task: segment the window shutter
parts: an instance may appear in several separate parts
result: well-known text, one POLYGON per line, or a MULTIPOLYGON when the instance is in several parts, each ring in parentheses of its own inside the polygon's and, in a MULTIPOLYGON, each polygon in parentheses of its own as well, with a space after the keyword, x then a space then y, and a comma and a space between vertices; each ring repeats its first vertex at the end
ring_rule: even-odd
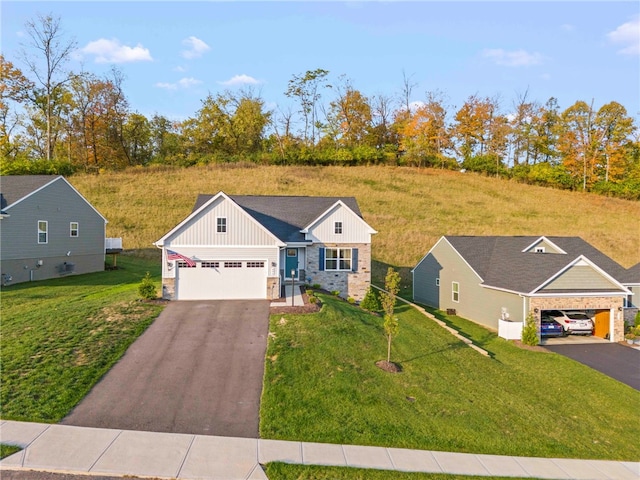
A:
POLYGON ((352 251, 352 270, 353 272, 357 272, 358 270, 358 250, 357 248, 353 248, 352 251))
POLYGON ((319 269, 320 271, 324 271, 325 267, 325 248, 319 248, 319 269))

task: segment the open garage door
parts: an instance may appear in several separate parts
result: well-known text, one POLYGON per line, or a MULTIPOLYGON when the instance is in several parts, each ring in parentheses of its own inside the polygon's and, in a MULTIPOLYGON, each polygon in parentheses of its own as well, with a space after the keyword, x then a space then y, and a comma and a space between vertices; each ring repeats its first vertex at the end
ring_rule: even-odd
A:
POLYGON ((599 310, 595 312, 594 320, 595 326, 593 335, 605 339, 609 339, 610 335, 610 320, 611 314, 609 310, 599 310))
POLYGON ((178 266, 176 281, 176 300, 212 300, 235 299, 265 299, 267 295, 267 274, 264 261, 198 261, 193 268, 182 262, 178 262, 178 266))

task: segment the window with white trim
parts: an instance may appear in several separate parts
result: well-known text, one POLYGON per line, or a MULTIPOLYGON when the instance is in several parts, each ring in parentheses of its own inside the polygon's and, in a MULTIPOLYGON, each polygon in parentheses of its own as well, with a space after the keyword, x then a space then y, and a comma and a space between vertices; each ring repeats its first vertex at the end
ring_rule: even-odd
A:
POLYGON ((194 263, 190 264, 183 260, 178 260, 176 263, 178 268, 196 268, 196 263, 194 263))
POLYGON ((340 235, 343 233, 343 222, 339 221, 335 221, 337 222, 334 222, 334 233, 340 235))
POLYGON ((201 268, 219 268, 219 262, 209 261, 205 261, 201 262, 201 268))
POLYGON ((246 267, 249 268, 264 268, 264 262, 262 261, 247 261, 246 263, 246 267))
POLYGON ((38 221, 38 244, 47 244, 48 242, 48 221, 38 221))
POLYGON ((352 269, 352 248, 325 248, 325 270, 348 271, 352 269))
POLYGON ((70 222, 70 237, 78 237, 79 235, 79 223, 77 222, 70 222))
POLYGON ((225 217, 217 217, 216 222, 216 232, 219 233, 226 233, 227 231, 227 218, 225 217))
POLYGON ((459 288, 459 283, 457 282, 452 282, 452 300, 457 303, 459 302, 459 293, 460 295, 459 288))
POLYGON ((436 286, 438 286, 439 288, 440 284, 440 279, 438 276, 436 279, 436 286))
POLYGON ((224 268, 242 268, 242 262, 238 261, 226 261, 228 262, 224 262, 224 268))

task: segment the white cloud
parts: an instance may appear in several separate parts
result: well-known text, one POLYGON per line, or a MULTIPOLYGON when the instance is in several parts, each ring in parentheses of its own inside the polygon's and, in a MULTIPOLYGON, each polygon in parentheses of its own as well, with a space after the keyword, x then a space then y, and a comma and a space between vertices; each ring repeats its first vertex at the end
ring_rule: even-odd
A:
POLYGON ((576 29, 574 25, 565 23, 561 25, 561 29, 568 32, 574 31, 576 29))
POLYGON ((617 53, 625 55, 640 55, 640 17, 639 17, 617 27, 615 30, 607 34, 609 41, 615 44, 621 45, 622 47, 617 53))
POLYGON ((542 55, 536 52, 534 54, 521 49, 520 50, 508 51, 501 49, 485 49, 482 53, 483 57, 493 60, 498 65, 514 67, 528 66, 537 65, 542 63, 542 55))
POLYGON ((177 83, 158 82, 153 86, 169 90, 176 90, 179 88, 184 89, 188 89, 195 86, 203 83, 203 82, 192 77, 185 77, 175 82, 177 83))
POLYGON ((218 82, 219 84, 227 86, 250 85, 256 85, 260 83, 260 82, 252 77, 245 74, 235 75, 231 79, 224 81, 218 82))
POLYGON ((194 36, 191 36, 181 42, 189 49, 181 51, 182 56, 187 59, 192 59, 201 57, 205 53, 211 49, 205 42, 201 40, 194 36))
POLYGON ((95 63, 124 63, 142 61, 153 61, 150 51, 139 43, 134 47, 121 44, 119 40, 115 39, 110 40, 102 38, 95 41, 89 42, 84 48, 80 49, 81 53, 95 56, 95 63))
POLYGON ((177 66, 173 68, 173 71, 180 72, 186 72, 186 68, 185 68, 181 66, 177 66))

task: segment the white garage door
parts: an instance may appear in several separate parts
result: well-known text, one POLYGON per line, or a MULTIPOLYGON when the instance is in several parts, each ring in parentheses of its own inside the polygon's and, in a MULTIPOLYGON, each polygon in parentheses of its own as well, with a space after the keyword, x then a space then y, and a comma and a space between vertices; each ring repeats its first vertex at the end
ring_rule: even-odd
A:
POLYGON ((181 300, 206 300, 229 299, 266 299, 267 289, 265 261, 204 261, 197 262, 195 267, 189 267, 183 262, 178 262, 176 285, 176 299, 181 300))

